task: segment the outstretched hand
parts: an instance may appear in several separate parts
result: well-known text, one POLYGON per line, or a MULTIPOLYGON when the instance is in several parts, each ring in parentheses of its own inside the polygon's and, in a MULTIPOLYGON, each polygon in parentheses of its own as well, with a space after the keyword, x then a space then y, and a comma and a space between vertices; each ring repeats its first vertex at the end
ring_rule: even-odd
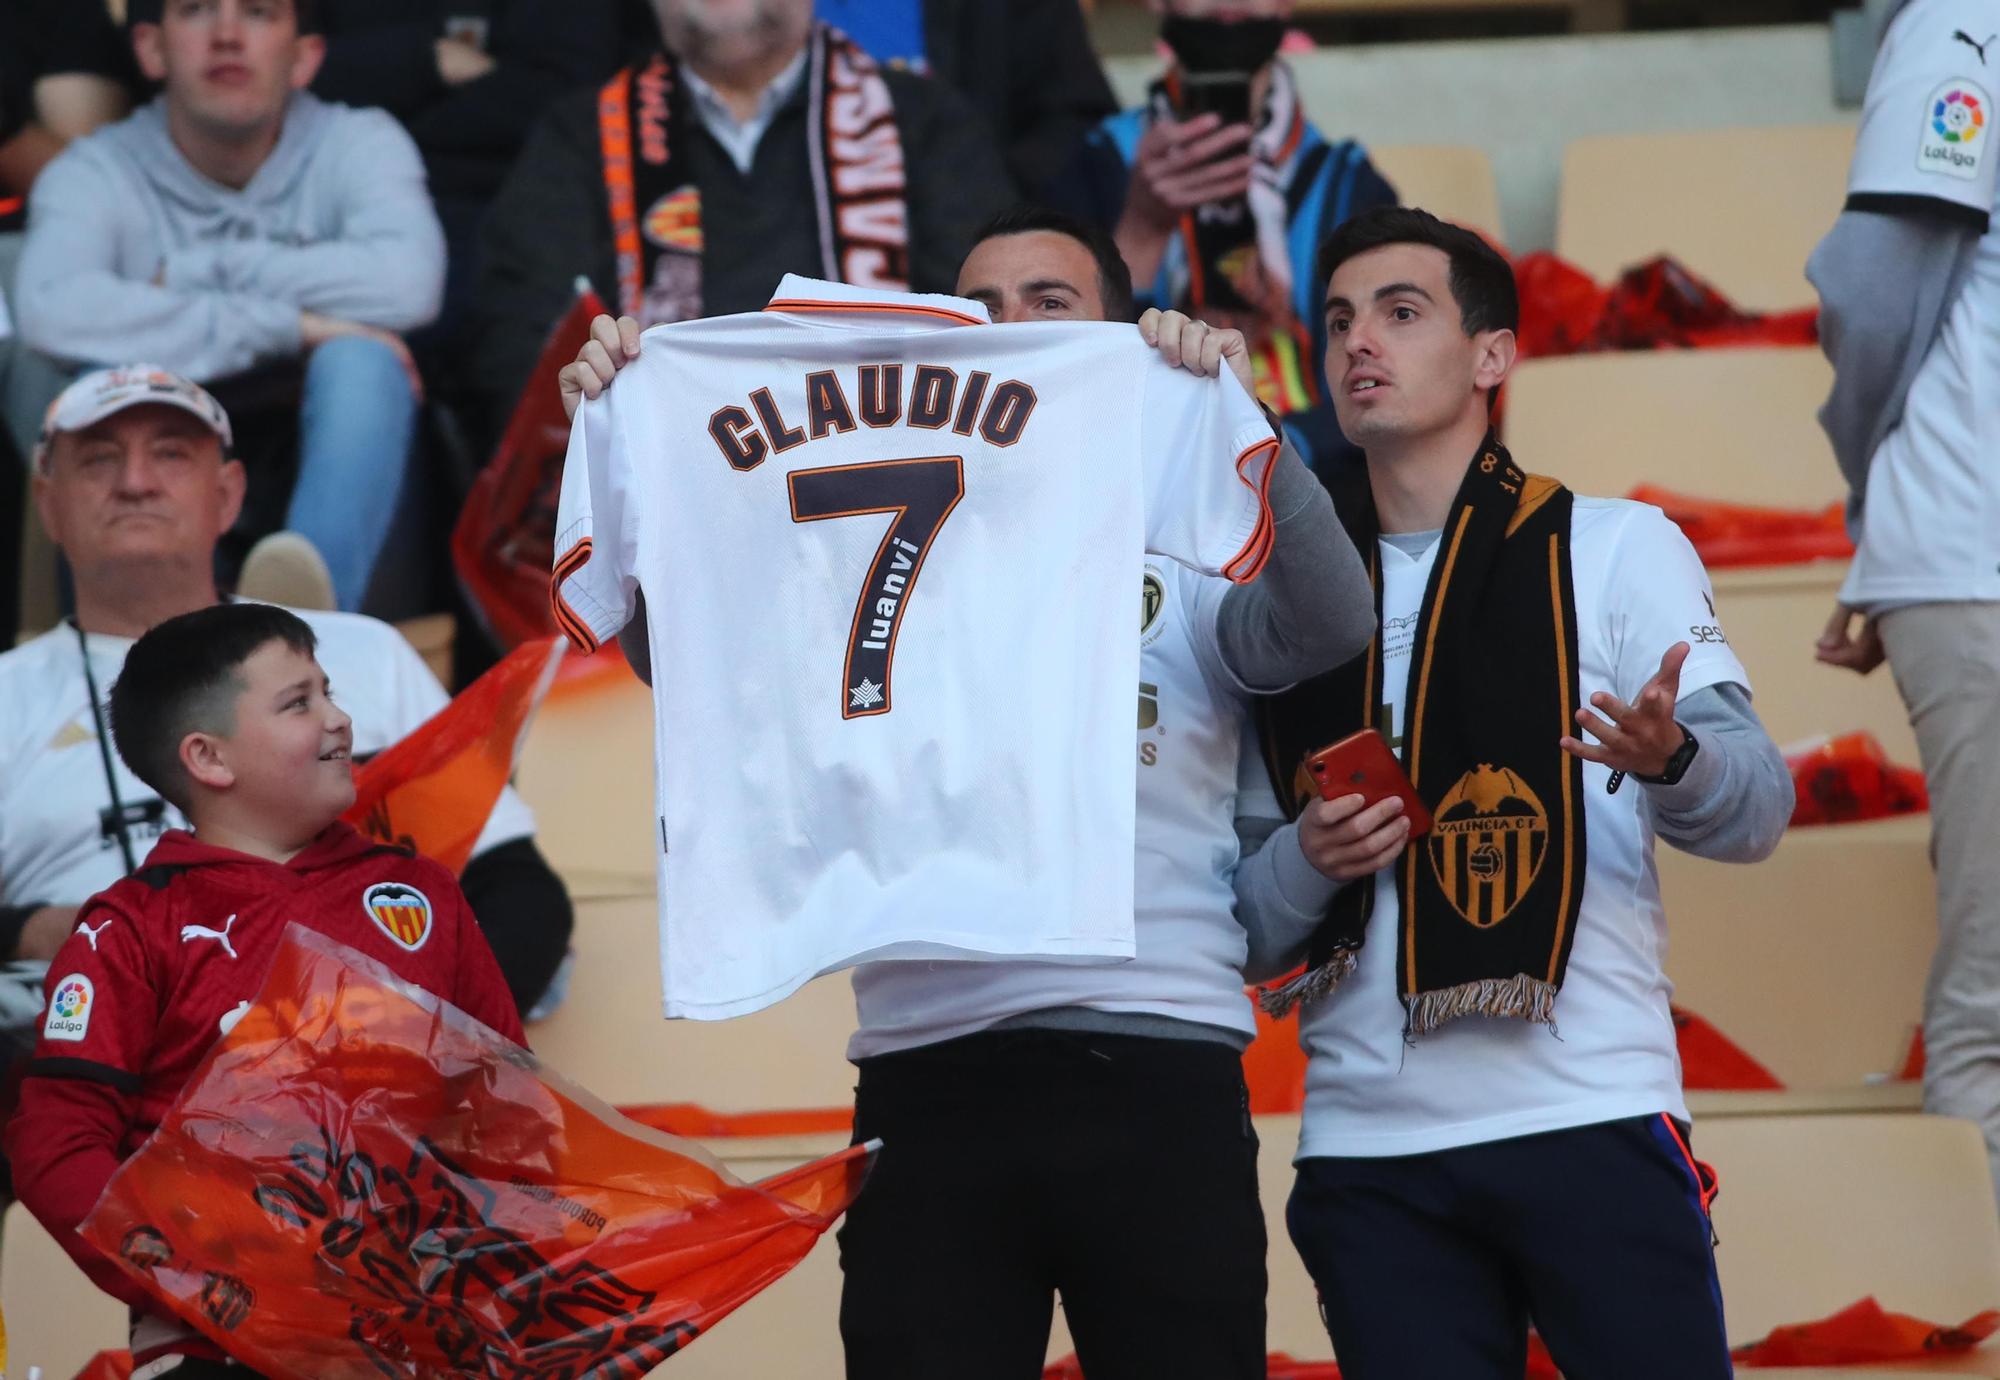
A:
POLYGON ((1559 741, 1562 748, 1574 756, 1635 777, 1662 776, 1672 756, 1685 742, 1685 733, 1674 716, 1682 667, 1692 648, 1686 641, 1675 643, 1663 656, 1659 669, 1629 705, 1603 690, 1590 696, 1591 703, 1605 718, 1581 708, 1574 717, 1581 730, 1599 740, 1594 746, 1578 736, 1565 736, 1559 741))

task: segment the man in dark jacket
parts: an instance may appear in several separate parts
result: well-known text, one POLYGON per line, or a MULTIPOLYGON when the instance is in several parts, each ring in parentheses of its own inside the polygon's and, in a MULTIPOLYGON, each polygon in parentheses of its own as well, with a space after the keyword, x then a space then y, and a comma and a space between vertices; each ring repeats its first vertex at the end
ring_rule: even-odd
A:
POLYGON ((908 72, 879 67, 855 45, 813 19, 811 0, 655 0, 664 47, 597 90, 562 99, 538 125, 491 211, 485 232, 471 363, 494 420, 519 396, 549 327, 564 313, 583 275, 607 302, 646 325, 761 308, 785 272, 889 288, 948 292, 979 227, 1013 198, 1006 167, 978 117, 957 94, 908 72))

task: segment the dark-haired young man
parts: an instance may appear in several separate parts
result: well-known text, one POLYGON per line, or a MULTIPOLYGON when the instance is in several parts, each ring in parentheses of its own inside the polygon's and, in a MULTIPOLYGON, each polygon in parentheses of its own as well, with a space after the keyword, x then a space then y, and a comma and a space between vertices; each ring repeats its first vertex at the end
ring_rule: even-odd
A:
POLYGON ((1358 217, 1330 236, 1319 259, 1331 347, 1326 380, 1345 432, 1367 456, 1331 481, 1339 514, 1369 565, 1381 624, 1367 654, 1260 706, 1260 726, 1272 782, 1291 817, 1237 873, 1239 910, 1251 932, 1251 977, 1271 977, 1306 963, 1272 1005, 1299 1006, 1310 1075, 1289 1230, 1315 1281, 1343 1372, 1357 1380, 1414 1376, 1509 1380, 1521 1374, 1530 1320, 1572 1380, 1731 1375, 1706 1213, 1715 1183, 1692 1158, 1662 957, 1667 937, 1652 854, 1654 835, 1708 859, 1754 862, 1772 851, 1791 813, 1791 782, 1749 702, 1746 675, 1716 625, 1707 575, 1684 536, 1654 507, 1582 496, 1519 468, 1490 432, 1488 399, 1513 366, 1518 305, 1509 266, 1480 239, 1417 210, 1389 209, 1358 217), (1399 801, 1315 800, 1302 760, 1318 748, 1372 726, 1395 746, 1436 826, 1414 841, 1399 801))
MULTIPOLYGON (((1034 1380, 1044 1363, 1056 1295, 1091 1380, 1251 1380, 1265 1373, 1265 1237, 1241 1056, 1256 1027, 1241 985, 1246 936, 1232 909, 1236 806, 1251 693, 1284 686, 1354 655, 1370 630, 1364 576, 1323 492, 1288 446, 1270 482, 1273 551, 1259 580, 1240 587, 1152 558, 1142 567, 1136 861, 1104 858, 1103 866, 1136 866, 1136 958, 1118 965, 898 961, 863 964, 854 971, 859 1027, 847 1049, 859 1070, 855 1134, 890 1147, 840 1232, 846 1372, 857 1380, 1034 1380)), ((1104 321, 1130 308, 1130 276, 1108 233, 1057 212, 1009 212, 988 225, 958 273, 957 291, 998 323, 1104 321)), ((1244 338, 1174 314, 1148 313, 1138 327, 1169 362, 1208 376, 1227 366, 1248 390, 1244 338)), ((564 372, 565 401, 596 395, 640 348, 636 322, 598 318, 596 338, 564 372)), ((646 675, 650 658, 629 639, 626 652, 646 675)))

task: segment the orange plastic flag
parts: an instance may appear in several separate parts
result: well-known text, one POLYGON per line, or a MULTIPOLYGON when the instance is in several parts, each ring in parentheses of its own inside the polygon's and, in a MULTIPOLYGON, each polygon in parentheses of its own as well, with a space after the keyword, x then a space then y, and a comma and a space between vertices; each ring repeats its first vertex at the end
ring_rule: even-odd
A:
POLYGON ((1790 823, 1792 827, 1863 821, 1928 811, 1927 783, 1921 770, 1892 763, 1875 735, 1859 730, 1830 738, 1822 738, 1787 749, 1786 760, 1795 784, 1795 809, 1790 823))
POLYGON ((1971 1350, 2000 1329, 2000 1310, 1987 1310, 1953 1328, 1886 1311, 1870 1296, 1829 1317, 1814 1322, 1777 1327, 1765 1339, 1734 1350, 1737 1367, 1846 1365, 1914 1360, 1933 1355, 1971 1350))
POLYGON ((128 1380, 135 1369, 130 1350, 100 1350, 77 1373, 73 1380, 128 1380))
POLYGON ((546 638, 518 647, 421 726, 368 761, 356 774, 356 800, 343 817, 358 830, 384 842, 403 844, 457 872, 462 870, 511 773, 528 725, 552 682, 566 645, 561 638, 546 638))
POLYGON ((1853 555, 1855 549, 1846 531, 1843 508, 1838 503, 1819 510, 1790 510, 1728 503, 1685 495, 1652 485, 1639 485, 1627 497, 1661 508, 1683 531, 1707 567, 1786 565, 1822 559, 1844 559, 1853 555))
POLYGON ((607 308, 586 283, 582 283, 569 312, 553 327, 495 452, 474 482, 452 534, 453 565, 469 599, 497 643, 505 647, 557 633, 548 595, 560 479, 571 424, 561 406, 558 375, 588 340, 590 321, 607 308))
POLYGON ((1274 1019, 1257 1004, 1258 988, 1248 989, 1256 1021, 1256 1036, 1243 1055, 1244 1074, 1253 1115, 1280 1115, 1297 1113, 1303 1109, 1308 1058, 1301 1046, 1296 1023, 1274 1019))
POLYGON ((1693 1090, 1778 1090, 1784 1086, 1779 1079, 1701 1016, 1676 1006, 1671 1008, 1685 1088, 1693 1090))
POLYGON ((323 935, 292 925, 257 1002, 208 1055, 158 1130, 118 1172, 80 1231, 158 1299, 255 1372, 298 1380, 427 1380, 458 1375, 507 1380, 637 1380, 792 1268, 855 1198, 876 1150, 862 1145, 754 1185, 743 1185, 697 1147, 630 1123, 470 1017, 323 935))

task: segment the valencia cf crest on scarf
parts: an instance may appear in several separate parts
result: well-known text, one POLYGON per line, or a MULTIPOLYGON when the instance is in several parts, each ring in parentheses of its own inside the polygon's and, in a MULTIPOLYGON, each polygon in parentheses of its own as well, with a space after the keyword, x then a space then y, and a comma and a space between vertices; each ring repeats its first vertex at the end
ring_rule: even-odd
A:
POLYGON ((1548 851, 1549 818, 1540 798, 1515 772, 1485 764, 1465 773, 1440 802, 1429 844, 1430 860, 1445 898, 1463 919, 1484 930, 1504 921, 1527 894, 1548 851))
POLYGON ((433 911, 429 900, 419 889, 400 883, 385 882, 371 885, 363 893, 362 904, 374 923, 405 951, 415 952, 423 947, 432 930, 433 911))

